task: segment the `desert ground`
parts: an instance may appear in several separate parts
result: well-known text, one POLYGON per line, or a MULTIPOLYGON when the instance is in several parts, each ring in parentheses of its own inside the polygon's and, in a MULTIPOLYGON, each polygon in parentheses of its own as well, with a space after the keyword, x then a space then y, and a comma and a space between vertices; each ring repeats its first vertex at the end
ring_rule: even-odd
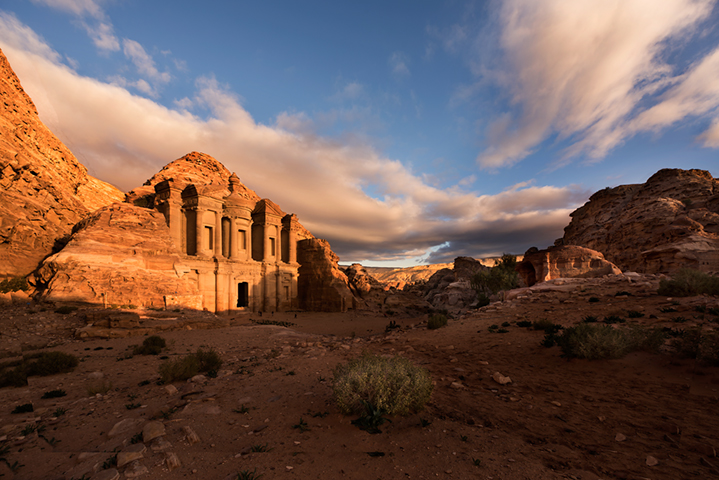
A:
POLYGON ((302 479, 581 479, 705 479, 719 476, 719 416, 719 371, 669 353, 633 353, 619 360, 566 360, 557 347, 542 347, 543 332, 517 326, 516 322, 548 319, 567 327, 587 316, 623 315, 632 310, 646 314, 626 321, 662 327, 701 325, 710 329, 717 319, 696 306, 718 307, 719 301, 711 296, 671 299, 656 295, 656 279, 614 276, 598 280, 554 281, 531 293, 450 319, 446 327, 429 331, 424 317, 363 312, 265 314, 262 319, 294 325, 256 325, 256 313, 220 318, 220 328, 161 331, 169 346, 160 356, 130 355, 144 337, 78 340, 72 334, 85 323, 80 310, 63 316, 42 305, 7 306, 0 314, 0 349, 7 362, 23 352, 60 351, 76 355, 82 360, 72 373, 30 378, 28 387, 0 389, 0 438, 3 448, 0 476, 10 479, 136 478, 159 479, 297 478, 302 479), (379 434, 369 434, 351 423, 354 417, 341 415, 332 398, 333 367, 366 351, 384 355, 401 355, 430 370, 435 386, 430 402, 421 412, 405 417, 391 417, 379 434), (217 377, 165 385, 156 384, 163 355, 175 359, 199 348, 214 348, 225 361, 217 377), (164 435, 143 444, 142 432, 152 420, 164 435), (122 451, 141 457, 123 466, 111 465, 113 457, 122 451), (44 392, 62 388, 67 396, 42 400, 44 392), (33 403, 32 413, 11 413, 18 405, 33 403), (496 371, 512 380, 503 386, 492 378, 496 371), (504 334, 488 328, 508 322, 504 334), (401 326, 385 333, 390 320, 401 326))

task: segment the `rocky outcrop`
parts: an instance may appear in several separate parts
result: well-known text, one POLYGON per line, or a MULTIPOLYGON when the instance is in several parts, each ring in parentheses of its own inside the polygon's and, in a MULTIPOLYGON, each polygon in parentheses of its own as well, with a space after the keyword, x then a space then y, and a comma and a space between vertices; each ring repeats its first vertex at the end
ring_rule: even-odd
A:
POLYGON ((126 204, 117 203, 100 209, 77 225, 68 244, 58 253, 48 258, 36 274, 36 284, 43 300, 54 302, 70 302, 90 305, 155 307, 187 307, 201 310, 201 303, 196 280, 183 265, 174 244, 162 213, 126 204))
POLYGON ((455 259, 454 269, 442 269, 437 272, 426 282, 424 299, 435 307, 459 311, 467 308, 477 303, 477 293, 471 286, 471 277, 480 270, 489 269, 478 260, 468 257, 459 257, 455 259))
POLYGON ((347 277, 338 266, 339 257, 332 251, 328 242, 322 239, 311 238, 298 242, 297 251, 297 258, 299 263, 298 294, 300 309, 312 311, 327 311, 331 312, 344 311, 350 308, 355 308, 355 300, 349 286, 347 277))
POLYGON ((0 117, 0 278, 26 275, 33 271, 43 259, 53 252, 57 240, 70 233, 72 226, 98 208, 115 201, 122 201, 124 194, 114 187, 87 174, 87 170, 66 147, 40 120, 35 105, 25 92, 3 53, 0 50, 0 109, 2 113, 0 117))
POLYGON ((559 278, 595 278, 610 274, 620 274, 621 272, 615 265, 607 261, 601 253, 587 248, 576 246, 556 246, 543 250, 531 249, 526 252, 522 261, 517 264, 516 269, 520 276, 524 285, 531 286, 537 283, 559 278))
POLYGON ((382 284, 381 284, 368 273, 367 269, 358 263, 355 263, 343 270, 347 277, 349 286, 354 295, 364 299, 373 289, 378 290, 383 290, 382 284))
POLYGON ((719 191, 717 182, 708 171, 699 170, 664 169, 656 173, 643 184, 627 185, 604 189, 592 195, 586 204, 571 214, 572 219, 559 243, 586 247, 603 253, 606 259, 625 271, 633 271, 645 273, 671 273, 685 266, 709 272, 719 272, 719 191))

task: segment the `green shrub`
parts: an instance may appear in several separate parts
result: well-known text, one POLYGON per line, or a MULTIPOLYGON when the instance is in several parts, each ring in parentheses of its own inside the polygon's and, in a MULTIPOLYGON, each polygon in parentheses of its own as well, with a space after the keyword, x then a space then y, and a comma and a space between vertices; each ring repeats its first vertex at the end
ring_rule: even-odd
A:
POLYGON ((627 313, 628 318, 641 318, 645 316, 645 314, 641 312, 633 310, 628 310, 627 313))
POLYGON ((17 414, 33 412, 34 410, 32 403, 28 403, 20 405, 19 405, 15 407, 13 411, 10 413, 14 414, 17 414))
POLYGON ((3 280, 0 284, 0 293, 5 293, 17 291, 21 290, 23 291, 27 291, 29 287, 26 277, 14 277, 14 278, 3 280))
POLYGON ((609 315, 604 318, 603 323, 608 324, 610 324, 625 323, 625 319, 622 318, 616 315, 609 315))
POLYGON ((477 293, 480 307, 489 303, 488 294, 495 294, 500 291, 513 289, 519 287, 519 276, 515 269, 517 264, 516 256, 508 254, 503 254, 501 258, 495 261, 495 266, 487 270, 482 270, 476 273, 471 277, 470 282, 472 287, 477 293))
POLYGON ((133 354, 140 355, 159 355, 166 346, 166 341, 161 336, 154 335, 144 339, 142 345, 134 348, 133 354))
POLYGON ((637 326, 622 328, 615 328, 609 325, 603 325, 588 323, 581 323, 575 326, 565 329, 563 333, 555 338, 565 357, 591 359, 620 358, 635 350, 657 351, 664 341, 664 333, 658 329, 647 329, 637 326))
POLYGON ((716 331, 702 332, 701 328, 697 327, 684 330, 679 330, 674 336, 671 346, 674 353, 681 357, 696 359, 701 362, 713 366, 719 366, 719 332, 716 331))
POLYGON ((561 325, 554 324, 553 322, 547 319, 540 319, 542 320, 535 321, 532 325, 534 330, 542 330, 548 334, 552 334, 557 332, 563 328, 561 325))
POLYGON ((41 398, 44 399, 59 398, 67 395, 65 391, 61 389, 54 389, 56 390, 51 390, 44 393, 41 398))
POLYGON ((447 316, 440 314, 434 314, 429 317, 427 324, 428 329, 437 329, 447 325, 447 316))
POLYGON ((33 355, 26 365, 25 369, 27 376, 47 376, 62 373, 66 373, 72 371, 78 365, 79 361, 77 357, 71 354, 55 351, 51 352, 44 352, 38 355, 33 355))
POLYGON ((414 365, 408 360, 402 357, 385 358, 366 353, 360 357, 339 365, 333 371, 334 377, 333 387, 334 397, 342 413, 370 416, 377 412, 388 415, 404 415, 421 410, 429 400, 433 388, 430 373, 425 369, 414 365))
POLYGON ((196 352, 175 360, 169 360, 161 364, 159 370, 161 380, 165 383, 169 383, 175 381, 186 380, 200 373, 204 373, 219 370, 222 364, 222 360, 218 353, 212 349, 205 351, 200 348, 196 352))
POLYGON ((490 300, 488 296, 483 292, 479 292, 477 298, 477 307, 480 308, 486 306, 490 304, 490 300))
POLYGON ((719 295, 719 277, 714 276, 694 269, 680 269, 671 280, 661 280, 659 285, 658 294, 663 296, 678 297, 694 296, 704 294, 715 296, 719 295))
POLYGON ((530 328, 533 326, 532 322, 525 320, 521 320, 523 321, 518 321, 517 324, 518 327, 526 328, 530 328))

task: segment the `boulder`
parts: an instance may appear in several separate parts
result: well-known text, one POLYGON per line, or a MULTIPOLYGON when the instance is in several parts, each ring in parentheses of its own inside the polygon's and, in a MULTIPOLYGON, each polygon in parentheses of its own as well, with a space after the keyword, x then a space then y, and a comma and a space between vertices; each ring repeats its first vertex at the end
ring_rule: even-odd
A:
POLYGON ((297 259, 300 265, 298 272, 298 296, 300 308, 305 310, 334 312, 343 311, 355 307, 355 298, 350 289, 347 277, 338 266, 339 257, 332 251, 328 242, 322 239, 311 238, 299 241, 297 245, 297 259))
POLYGON ((572 219, 558 244, 583 246, 603 253, 606 259, 621 269, 645 273, 671 273, 683 267, 689 267, 708 272, 719 272, 719 183, 709 172, 702 170, 662 169, 642 184, 626 185, 604 189, 591 196, 588 202, 571 214, 572 219))
POLYGON ((610 274, 620 274, 621 272, 615 265, 605 259, 602 253, 583 247, 570 245, 568 246, 554 246, 544 250, 530 249, 525 253, 522 261, 517 264, 516 270, 520 275, 524 285, 531 286, 536 283, 558 278, 595 278, 610 274))
POLYGON ((32 272, 44 258, 51 254, 56 246, 62 244, 62 238, 70 232, 73 225, 98 208, 124 199, 124 194, 118 189, 87 174, 87 170, 68 149, 40 120, 35 105, 25 92, 4 54, 0 51, 0 148, 0 278, 25 276, 32 272))
MULTIPOLYGON (((159 212, 126 204, 117 203, 100 209, 77 225, 69 242, 60 252, 46 259, 36 274, 36 283, 41 299, 53 302, 69 302, 108 307, 115 305, 154 307, 164 307, 166 295, 192 298, 198 295, 197 284, 188 268, 184 266, 173 243, 163 215, 159 212)), ((106 320, 111 323, 108 327, 135 324, 135 318, 118 317, 106 320)))

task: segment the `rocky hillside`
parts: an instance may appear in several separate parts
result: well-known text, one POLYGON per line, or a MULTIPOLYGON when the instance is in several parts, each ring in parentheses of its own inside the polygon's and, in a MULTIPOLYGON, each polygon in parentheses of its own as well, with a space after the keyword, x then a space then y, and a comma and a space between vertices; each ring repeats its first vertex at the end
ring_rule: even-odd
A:
POLYGON ((571 214, 572 220, 565 230, 562 242, 567 245, 578 245, 602 252, 607 260, 618 266, 621 270, 648 273, 670 273, 684 267, 690 267, 709 272, 719 272, 719 195, 718 182, 709 172, 701 170, 663 169, 656 173, 643 184, 627 185, 604 189, 594 194, 586 204, 571 214))
POLYGON ((68 149, 40 120, 35 105, 25 92, 4 54, 0 50, 0 97, 2 97, 0 121, 0 278, 26 275, 36 268, 40 261, 52 252, 56 240, 69 233, 73 225, 101 206, 124 200, 124 194, 113 186, 92 177, 68 149))

